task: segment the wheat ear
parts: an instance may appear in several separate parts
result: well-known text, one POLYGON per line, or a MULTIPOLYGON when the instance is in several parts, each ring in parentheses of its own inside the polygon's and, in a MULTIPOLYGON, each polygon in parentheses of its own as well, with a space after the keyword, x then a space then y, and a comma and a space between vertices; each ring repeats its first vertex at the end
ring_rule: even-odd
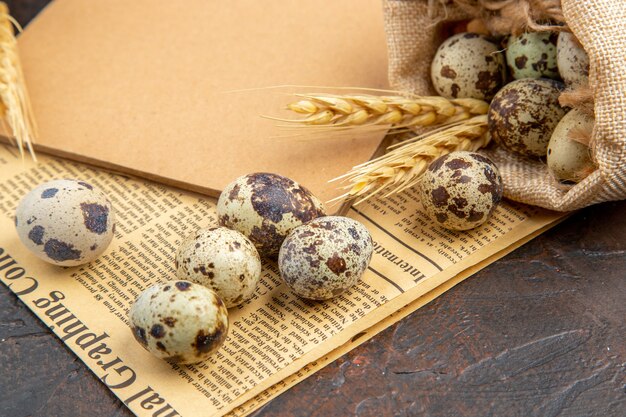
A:
POLYGON ((405 190, 417 184, 430 163, 435 159, 454 151, 475 151, 487 145, 490 141, 487 124, 487 115, 480 115, 417 137, 404 142, 392 149, 385 155, 355 167, 348 173, 331 181, 344 181, 350 183, 343 187, 348 192, 330 201, 333 202, 347 198, 358 199, 355 204, 360 204, 374 195, 386 191, 385 197, 405 190))
POLYGON ((280 119, 278 120, 302 126, 319 126, 331 128, 342 128, 360 126, 381 126, 397 128, 420 127, 455 123, 469 119, 474 116, 487 114, 490 105, 482 100, 472 99, 447 99, 439 96, 425 97, 415 96, 411 97, 393 96, 316 94, 297 94, 300 100, 287 106, 289 110, 306 116, 300 119, 280 119))
POLYGON ((25 83, 17 50, 17 42, 14 35, 13 24, 21 31, 20 25, 9 15, 8 6, 0 1, 0 113, 3 123, 8 125, 10 134, 14 137, 21 155, 24 156, 24 149, 26 147, 35 161, 36 157, 32 145, 36 136, 36 126, 25 83))

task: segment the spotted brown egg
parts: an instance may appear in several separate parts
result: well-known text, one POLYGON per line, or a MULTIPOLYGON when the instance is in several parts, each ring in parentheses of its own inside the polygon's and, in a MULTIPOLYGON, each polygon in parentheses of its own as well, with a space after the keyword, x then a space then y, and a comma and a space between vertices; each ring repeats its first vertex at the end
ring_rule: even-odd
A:
POLYGON ((437 51, 431 65, 431 79, 434 87, 438 94, 447 98, 472 98, 486 100, 490 100, 505 83, 505 62, 503 54, 499 52, 499 48, 497 44, 489 40, 486 36, 474 33, 462 33, 453 36, 444 41, 437 51))
POLYGON ((227 337, 228 327, 228 313, 225 304, 213 291, 201 285, 182 280, 153 285, 142 292, 131 307, 130 314, 131 330, 136 340, 147 350, 155 356, 173 363, 188 364, 200 362, 206 359, 221 346, 227 337))
POLYGON ((278 262, 281 278, 292 291, 299 296, 308 299, 325 300, 339 295, 352 286, 356 284, 367 268, 371 259, 373 248, 371 236, 365 226, 357 221, 346 217, 334 216, 328 216, 316 219, 293 230, 285 240, 281 247, 278 262))
POLYGON ((278 254, 281 244, 291 230, 315 218, 325 215, 325 209, 321 201, 308 190, 289 178, 270 173, 253 173, 238 178, 224 189, 218 201, 217 210, 220 225, 239 231, 252 241, 262 257, 274 257, 278 254))
POLYGON ((463 231, 474 228, 486 222, 502 199, 503 189, 502 179, 496 166, 490 159, 478 153, 461 151, 451 153, 438 158, 431 163, 420 180, 420 196, 423 206, 430 218, 446 229, 463 231))
POLYGON ((507 41, 506 59, 510 74, 516 79, 531 78, 540 78, 544 77, 556 79, 559 75, 557 64, 557 54, 556 49, 558 33, 554 32, 529 32, 514 36, 510 36, 507 41))
POLYGON ((490 133, 495 142, 513 152, 528 157, 545 157, 549 140, 554 129, 566 112, 560 105, 558 99, 564 87, 563 83, 548 79, 521 79, 508 84, 500 90, 491 102, 488 115, 488 124, 490 133))
POLYGON ((572 110, 563 117, 555 129, 552 135, 548 146, 547 159, 548 168, 554 177, 558 180, 564 183, 575 183, 579 182, 593 172, 596 168, 591 156, 591 151, 588 144, 582 143, 576 140, 577 135, 585 139, 590 138, 594 125, 594 118, 582 111, 575 109, 572 110))
POLYGON ((24 197, 16 209, 15 222, 17 232, 22 242, 33 254, 50 263, 63 266, 74 266, 86 263, 95 259, 106 250, 114 236, 115 218, 113 207, 103 192, 85 181, 66 179, 49 181, 37 186, 24 197))
POLYGON ((253 296, 261 275, 261 260, 255 247, 249 239, 239 232, 223 227, 200 229, 187 237, 182 243, 177 251, 176 258, 177 277, 203 285, 214 290, 224 302, 228 309, 243 303, 253 296))
POLYGON ((576 87, 588 84, 589 80, 589 71, 590 61, 588 55, 577 39, 572 33, 562 31, 559 35, 557 45, 557 61, 559 73, 566 84, 576 87))

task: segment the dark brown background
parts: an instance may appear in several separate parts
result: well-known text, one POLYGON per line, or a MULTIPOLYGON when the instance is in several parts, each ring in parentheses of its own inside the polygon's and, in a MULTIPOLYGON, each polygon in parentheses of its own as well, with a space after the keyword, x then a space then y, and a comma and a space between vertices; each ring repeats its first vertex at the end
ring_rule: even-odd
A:
MULTIPOLYGON (((560 225, 477 274, 425 307, 380 334, 274 400, 256 413, 255 417, 282 416, 535 416, 564 417, 577 416, 626 417, 626 284, 626 202, 604 204, 581 211, 560 225)), ((42 323, 4 287, 0 285, 0 416, 69 416, 120 417, 132 415, 42 323)), ((46 0, 8 1, 14 16, 24 25, 46 4, 46 0)))

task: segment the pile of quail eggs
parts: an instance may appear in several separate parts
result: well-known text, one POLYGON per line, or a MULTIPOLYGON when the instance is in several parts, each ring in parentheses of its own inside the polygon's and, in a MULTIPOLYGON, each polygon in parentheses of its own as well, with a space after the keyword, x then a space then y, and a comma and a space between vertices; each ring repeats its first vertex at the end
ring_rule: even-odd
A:
MULTIPOLYGON (((133 335, 141 345, 155 356, 173 363, 189 364, 204 360, 221 346, 228 334, 228 309, 239 306, 253 298, 262 273, 262 258, 277 260, 282 280, 295 294, 306 299, 324 300, 337 296, 357 283, 369 265, 373 250, 371 235, 362 224, 347 217, 327 216, 325 206, 310 191, 288 178, 272 173, 255 173, 240 177, 226 187, 219 199, 217 207, 218 224, 195 231, 183 240, 175 256, 176 278, 150 287, 141 293, 130 309, 130 321, 133 335)), ((15 223, 19 237, 28 249, 43 260, 60 266, 74 266, 90 262, 103 253, 113 238, 115 228, 114 209, 102 192, 87 182, 76 180, 55 180, 36 187, 22 201, 16 210, 15 223)))
POLYGON ((356 283, 367 267, 372 256, 373 246, 370 235, 363 225, 349 218, 326 215, 325 206, 311 192, 291 179, 272 173, 255 173, 240 177, 227 186, 221 194, 217 205, 218 225, 194 231, 182 242, 175 256, 176 280, 148 288, 137 299, 130 311, 130 320, 136 340, 157 357, 176 363, 192 363, 204 360, 225 341, 228 329, 228 309, 239 306, 253 298, 262 273, 262 258, 277 259, 281 276, 286 285, 298 296, 309 299, 325 300, 338 295, 356 283))
MULTIPOLYGON (((590 136, 594 123, 594 117, 578 109, 566 109, 559 104, 559 96, 567 88, 574 89, 588 84, 589 58, 573 34, 566 32, 532 32, 504 38, 494 38, 485 34, 463 32, 446 39, 437 50, 431 66, 431 80, 437 93, 450 99, 472 98, 490 101, 488 120, 489 133, 498 145, 522 157, 547 161, 548 170, 557 181, 566 184, 578 183, 596 169, 588 144, 583 140, 577 140, 576 136, 590 136)), ((502 187, 496 167, 486 157, 482 168, 473 167, 479 163, 467 154, 448 155, 434 161, 421 180, 421 197, 425 208, 432 218, 446 228, 456 230, 467 230, 487 221, 488 215, 479 218, 478 212, 491 213, 501 197, 502 187), (473 183, 477 183, 490 192, 476 192, 473 183), (486 205, 486 194, 491 194, 493 207, 486 205), (494 181, 485 181, 487 170, 494 181)))
POLYGON ((550 170, 556 179, 565 182, 577 182, 594 169, 588 148, 573 140, 568 140, 568 133, 575 129, 592 128, 594 118, 580 111, 565 109, 559 105, 558 96, 568 87, 578 87, 588 84, 589 58, 573 34, 566 32, 532 32, 501 39, 491 38, 483 34, 461 33, 445 40, 436 52, 431 68, 433 86, 440 95, 450 98, 473 98, 491 100, 488 118, 490 132, 494 140, 501 146, 521 156, 533 158, 547 158, 550 170))

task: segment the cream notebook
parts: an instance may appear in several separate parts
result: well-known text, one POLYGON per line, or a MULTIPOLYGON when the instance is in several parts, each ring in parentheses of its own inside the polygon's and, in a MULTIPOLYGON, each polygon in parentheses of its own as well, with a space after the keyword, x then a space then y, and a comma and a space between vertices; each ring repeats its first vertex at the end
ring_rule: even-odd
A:
MULTIPOLYGON (((276 0, 234 0, 226 2, 195 0, 176 2, 157 0, 111 1, 55 0, 29 25, 19 39, 20 54, 39 129, 38 150, 216 196, 234 177, 256 171, 276 172, 301 182, 325 201, 340 193, 326 182, 371 157, 382 139, 383 132, 315 138, 279 130, 275 122, 262 119, 261 115, 285 116, 282 110, 292 98, 277 90, 264 87, 286 85, 313 86, 359 86, 387 88, 386 53, 381 3, 377 0, 350 0, 319 2, 276 0)), ((310 92, 318 89, 301 87, 294 91, 310 92)))

